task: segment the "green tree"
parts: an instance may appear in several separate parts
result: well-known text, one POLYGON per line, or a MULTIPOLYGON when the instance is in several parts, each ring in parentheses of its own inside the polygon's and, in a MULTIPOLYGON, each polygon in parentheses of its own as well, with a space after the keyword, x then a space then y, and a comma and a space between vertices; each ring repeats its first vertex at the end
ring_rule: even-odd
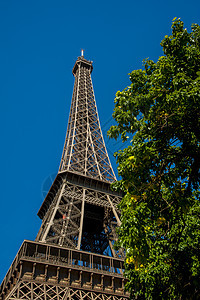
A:
POLYGON ((116 92, 115 105, 113 116, 118 125, 110 127, 108 135, 116 139, 121 137, 123 141, 130 139, 130 145, 117 153, 118 171, 121 180, 116 182, 112 188, 123 191, 124 196, 120 205, 122 225, 119 229, 119 235, 118 246, 126 249, 125 274, 129 280, 127 287, 131 294, 131 298, 142 299, 200 299, 200 205, 199 201, 200 191, 199 187, 200 179, 200 26, 196 24, 192 25, 190 34, 185 28, 182 21, 175 18, 172 23, 172 34, 165 37, 161 43, 164 54, 156 63, 148 59, 144 60, 144 70, 134 70, 130 75, 131 85, 124 90, 116 92))

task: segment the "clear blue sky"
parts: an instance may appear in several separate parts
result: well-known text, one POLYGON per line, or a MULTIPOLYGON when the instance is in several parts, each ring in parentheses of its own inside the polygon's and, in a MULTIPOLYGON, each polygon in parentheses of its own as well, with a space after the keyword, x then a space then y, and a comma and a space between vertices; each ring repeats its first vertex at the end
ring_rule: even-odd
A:
MULTIPOLYGON (((85 58, 94 61, 94 69, 92 75, 99 114, 104 134, 111 123, 114 96, 117 90, 121 90, 129 84, 128 73, 135 69, 141 68, 143 59, 148 57, 156 61, 162 54, 160 43, 165 34, 170 34, 171 21, 175 17, 181 17, 189 31, 191 23, 200 23, 200 4, 199 0, 188 1, 184 0, 156 1, 135 1, 131 0, 117 1, 97 1, 37 0, 31 1, 23 0, 0 0, 0 97, 1 104, 0 117, 1 139, 0 155, 1 163, 0 183, 1 187, 0 216, 1 239, 0 256, 0 281, 2 280, 24 239, 34 240, 39 229, 41 222, 37 216, 37 212, 43 200, 43 192, 46 188, 46 179, 55 176, 58 169, 63 147, 73 86, 72 68, 81 48, 85 49, 85 58)), ((105 138, 110 155, 119 146, 105 138)), ((113 166, 116 171, 115 160, 111 157, 113 166)))

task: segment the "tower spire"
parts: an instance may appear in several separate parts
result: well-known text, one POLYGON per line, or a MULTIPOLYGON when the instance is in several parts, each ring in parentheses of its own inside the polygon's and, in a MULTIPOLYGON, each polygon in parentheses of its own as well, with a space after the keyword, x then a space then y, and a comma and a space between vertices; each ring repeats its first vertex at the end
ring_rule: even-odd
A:
POLYGON ((75 78, 74 88, 73 93, 69 118, 67 131, 59 172, 66 171, 72 171, 86 176, 110 182, 113 182, 116 178, 111 165, 105 145, 100 125, 97 109, 91 77, 91 73, 93 69, 92 62, 86 60, 82 55, 77 59, 72 72, 75 78))

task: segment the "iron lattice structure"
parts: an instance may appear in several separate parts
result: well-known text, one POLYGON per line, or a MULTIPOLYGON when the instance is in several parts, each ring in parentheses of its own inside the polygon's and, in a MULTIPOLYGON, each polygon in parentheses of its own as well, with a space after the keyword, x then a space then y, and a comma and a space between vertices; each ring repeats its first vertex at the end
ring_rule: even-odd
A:
POLYGON ((75 81, 69 118, 67 131, 63 153, 59 170, 60 172, 67 171, 77 172, 90 177, 110 182, 116 180, 107 152, 102 134, 99 120, 91 77, 92 68, 92 63, 80 56, 76 62, 72 72, 75 77, 75 81))
POLYGON ((18 253, 0 287, 0 299, 55 299, 59 299, 122 300, 129 298, 124 289, 125 280, 123 276, 123 251, 116 251, 113 246, 117 238, 116 227, 120 225, 119 212, 117 206, 121 198, 119 194, 111 190, 110 184, 116 179, 108 156, 100 126, 91 78, 92 63, 82 56, 77 59, 72 73, 75 77, 75 81, 69 118, 67 132, 59 171, 43 203, 39 210, 38 215, 42 220, 42 224, 35 241, 24 241, 18 253))

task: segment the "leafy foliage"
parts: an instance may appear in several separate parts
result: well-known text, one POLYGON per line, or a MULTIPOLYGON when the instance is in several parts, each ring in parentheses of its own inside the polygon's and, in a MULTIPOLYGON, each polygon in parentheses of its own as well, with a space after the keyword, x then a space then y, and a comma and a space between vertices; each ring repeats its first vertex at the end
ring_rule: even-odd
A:
POLYGON ((200 26, 194 23, 190 33, 185 29, 182 20, 174 18, 172 25, 172 35, 165 37, 161 43, 164 54, 156 63, 148 59, 144 60, 144 70, 135 70, 130 75, 131 85, 121 92, 116 92, 115 105, 113 116, 118 125, 111 127, 108 133, 110 137, 115 138, 121 137, 123 141, 132 138, 128 147, 117 153, 118 172, 122 179, 114 184, 113 188, 124 191, 124 196, 120 206, 122 214, 121 220, 122 224, 119 230, 118 246, 126 249, 125 273, 129 281, 127 288, 131 293, 131 298, 144 299, 195 299, 200 298, 200 290, 199 286, 200 278, 200 209, 199 200, 200 192, 199 188, 200 176, 200 26))

